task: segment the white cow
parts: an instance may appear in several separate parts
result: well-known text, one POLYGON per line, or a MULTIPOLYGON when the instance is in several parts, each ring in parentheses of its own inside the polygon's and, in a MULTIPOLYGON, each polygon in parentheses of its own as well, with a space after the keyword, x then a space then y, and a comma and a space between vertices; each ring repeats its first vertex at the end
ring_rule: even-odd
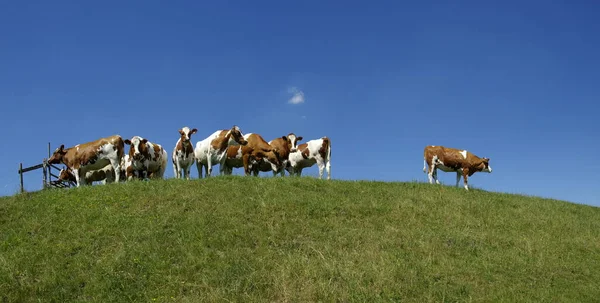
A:
POLYGON ((190 168, 193 164, 195 159, 194 154, 194 149, 192 143, 190 142, 192 134, 196 134, 197 130, 196 128, 191 130, 186 126, 179 130, 180 136, 173 151, 172 158, 174 173, 175 178, 181 178, 181 172, 183 169, 183 175, 185 179, 190 180, 190 168))
POLYGON ((246 145, 247 143, 239 127, 234 125, 230 130, 218 130, 216 131, 208 137, 201 141, 197 142, 194 152, 199 178, 202 178, 202 167, 205 167, 206 176, 208 177, 212 175, 212 167, 219 163, 221 175, 224 171, 224 164, 227 147, 233 145, 246 145))
POLYGON ((131 140, 127 139, 123 143, 130 145, 129 157, 131 161, 131 173, 128 169, 127 174, 128 181, 131 180, 136 174, 138 178, 144 179, 149 177, 156 178, 163 178, 166 169, 168 156, 164 148, 159 144, 153 143, 139 136, 134 136, 131 140))
POLYGON ((305 168, 313 166, 316 163, 319 169, 319 179, 322 179, 324 169, 327 169, 327 180, 331 179, 330 167, 331 145, 329 137, 321 137, 323 138, 308 141, 308 142, 298 145, 296 151, 289 154, 286 170, 292 175, 301 176, 302 170, 305 168))

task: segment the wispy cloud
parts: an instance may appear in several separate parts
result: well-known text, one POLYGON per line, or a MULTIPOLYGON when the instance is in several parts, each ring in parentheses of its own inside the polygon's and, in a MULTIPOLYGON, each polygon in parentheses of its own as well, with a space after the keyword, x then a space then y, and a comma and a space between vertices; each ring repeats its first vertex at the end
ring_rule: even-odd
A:
POLYGON ((296 87, 291 87, 288 89, 288 93, 292 94, 292 96, 288 101, 289 104, 295 104, 293 105, 304 103, 305 101, 305 97, 303 92, 296 87))

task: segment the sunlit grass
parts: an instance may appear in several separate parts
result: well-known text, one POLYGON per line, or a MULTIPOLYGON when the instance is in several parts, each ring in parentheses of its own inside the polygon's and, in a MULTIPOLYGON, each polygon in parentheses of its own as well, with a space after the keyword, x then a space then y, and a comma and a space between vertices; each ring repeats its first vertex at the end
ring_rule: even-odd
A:
POLYGON ((570 302, 591 302, 600 297, 600 208, 552 200, 417 183, 328 181, 311 178, 261 178, 230 176, 191 181, 177 180, 138 182, 29 193, 0 199, 0 296, 2 302, 67 301, 90 302, 163 302, 234 301, 238 302, 291 301, 401 301, 405 302, 480 301, 526 302, 537 301, 570 302))

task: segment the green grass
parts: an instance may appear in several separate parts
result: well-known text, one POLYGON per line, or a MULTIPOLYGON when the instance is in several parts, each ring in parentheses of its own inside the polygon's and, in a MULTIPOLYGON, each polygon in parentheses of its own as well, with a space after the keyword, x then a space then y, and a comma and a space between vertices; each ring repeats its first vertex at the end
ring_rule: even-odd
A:
POLYGON ((597 302, 600 297, 600 208, 553 200, 417 183, 328 181, 311 178, 259 178, 232 176, 198 180, 171 180, 106 185, 63 190, 50 190, 0 198, 0 298, 2 302, 230 302, 304 302, 308 301, 397 302, 597 302))

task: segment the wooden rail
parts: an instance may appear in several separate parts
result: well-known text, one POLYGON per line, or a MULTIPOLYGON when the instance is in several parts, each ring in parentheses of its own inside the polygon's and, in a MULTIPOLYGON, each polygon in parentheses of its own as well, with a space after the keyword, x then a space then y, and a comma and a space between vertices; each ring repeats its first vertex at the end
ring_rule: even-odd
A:
MULTIPOLYGON (((20 192, 23 193, 24 191, 24 184, 23 175, 24 173, 41 169, 43 170, 42 181, 43 190, 50 187, 59 188, 66 188, 71 187, 77 185, 71 181, 67 181, 69 182, 58 180, 58 176, 52 173, 52 168, 58 171, 62 170, 60 168, 48 163, 46 158, 44 158, 41 164, 39 164, 24 168, 22 163, 19 164, 19 168, 18 173, 20 176, 20 192), (51 180, 53 176, 56 180, 51 180)), ((50 143, 48 143, 48 157, 52 156, 51 155, 50 143)))

